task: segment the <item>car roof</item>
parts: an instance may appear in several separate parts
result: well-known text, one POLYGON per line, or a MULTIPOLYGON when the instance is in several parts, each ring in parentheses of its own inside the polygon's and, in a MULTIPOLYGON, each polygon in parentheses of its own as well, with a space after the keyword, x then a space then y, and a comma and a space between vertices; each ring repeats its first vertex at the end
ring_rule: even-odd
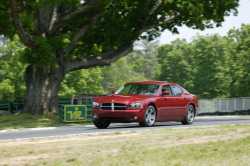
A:
POLYGON ((132 82, 125 83, 128 84, 149 84, 164 85, 175 85, 176 83, 167 82, 165 81, 161 81, 150 80, 146 81, 142 81, 132 82))

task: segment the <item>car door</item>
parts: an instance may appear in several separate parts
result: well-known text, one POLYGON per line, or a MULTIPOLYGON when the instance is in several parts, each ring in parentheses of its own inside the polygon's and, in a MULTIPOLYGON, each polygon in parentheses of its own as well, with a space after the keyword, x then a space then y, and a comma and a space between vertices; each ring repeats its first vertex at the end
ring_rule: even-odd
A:
POLYGON ((166 85, 162 86, 161 92, 161 96, 158 101, 157 106, 158 104, 158 121, 166 121, 171 120, 173 119, 172 115, 172 111, 176 108, 173 107, 176 105, 175 102, 175 96, 173 96, 173 93, 170 86, 169 85, 166 85), (169 91, 170 93, 170 94, 166 96, 162 95, 163 90, 164 91, 169 91))
POLYGON ((186 111, 186 99, 184 95, 183 90, 177 85, 171 85, 171 90, 173 94, 172 98, 171 109, 170 111, 169 109, 169 115, 171 118, 171 120, 179 120, 183 118, 186 111))

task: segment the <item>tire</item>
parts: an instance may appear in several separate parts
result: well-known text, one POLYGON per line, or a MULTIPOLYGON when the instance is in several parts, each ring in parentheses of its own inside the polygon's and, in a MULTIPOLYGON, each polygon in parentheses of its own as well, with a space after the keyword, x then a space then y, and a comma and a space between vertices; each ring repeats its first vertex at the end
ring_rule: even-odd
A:
POLYGON ((193 105, 188 105, 187 109, 187 113, 183 121, 182 122, 183 125, 187 125, 192 124, 195 118, 195 109, 193 105))
POLYGON ((144 120, 143 122, 139 122, 139 126, 144 127, 150 127, 154 126, 156 119, 156 108, 153 106, 151 105, 150 104, 145 112, 144 116, 144 120))
POLYGON ((98 128, 101 129, 105 129, 110 125, 110 121, 106 120, 98 119, 94 119, 96 120, 93 120, 94 125, 98 128))

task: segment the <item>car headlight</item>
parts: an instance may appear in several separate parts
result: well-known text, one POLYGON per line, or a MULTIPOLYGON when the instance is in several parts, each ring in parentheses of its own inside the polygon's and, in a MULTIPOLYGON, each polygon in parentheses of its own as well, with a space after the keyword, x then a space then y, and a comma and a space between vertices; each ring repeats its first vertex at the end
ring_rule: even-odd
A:
POLYGON ((131 103, 129 106, 129 108, 134 109, 139 109, 143 108, 143 104, 139 102, 133 102, 135 103, 131 103))
POLYGON ((96 102, 93 102, 92 104, 93 108, 99 108, 100 106, 100 104, 96 102))

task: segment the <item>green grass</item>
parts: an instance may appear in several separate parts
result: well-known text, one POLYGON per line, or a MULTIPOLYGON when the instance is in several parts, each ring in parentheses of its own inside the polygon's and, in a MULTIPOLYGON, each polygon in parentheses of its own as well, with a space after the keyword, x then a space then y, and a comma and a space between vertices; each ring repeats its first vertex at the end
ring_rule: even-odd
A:
POLYGON ((108 135, 71 137, 58 139, 21 141, 15 142, 0 142, 0 165, 17 165, 45 165, 52 166, 56 165, 61 166, 61 165, 112 166, 167 166, 219 166, 223 165, 228 166, 250 166, 250 125, 228 125, 226 126, 203 127, 172 129, 149 129, 144 132, 119 133, 115 132, 108 135))
POLYGON ((7 129, 27 128, 39 127, 43 127, 54 126, 60 125, 60 123, 59 119, 53 118, 49 118, 45 116, 38 115, 36 116, 29 114, 19 114, 13 115, 1 115, 0 118, 0 130, 7 129))
MULTIPOLYGON (((36 116, 29 114, 24 113, 22 114, 18 114, 4 115, 0 115, 0 130, 7 129, 11 129, 28 128, 45 127, 56 126, 72 124, 74 123, 62 123, 59 119, 59 117, 49 118, 47 116, 37 115, 36 116)), ((88 122, 82 122, 80 123, 86 124, 90 123, 88 122)))

